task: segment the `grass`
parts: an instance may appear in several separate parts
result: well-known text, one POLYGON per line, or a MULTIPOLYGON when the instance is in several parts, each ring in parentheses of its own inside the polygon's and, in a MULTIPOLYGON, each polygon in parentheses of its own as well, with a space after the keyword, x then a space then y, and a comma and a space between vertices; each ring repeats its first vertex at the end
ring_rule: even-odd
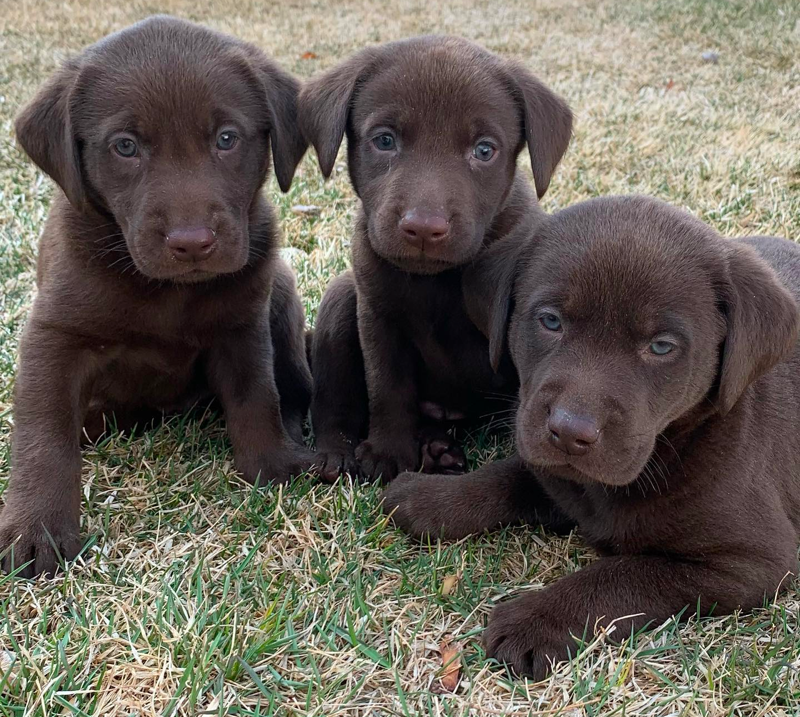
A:
MULTIPOLYGON (((450 544, 414 545, 382 519, 376 488, 343 482, 332 488, 301 480, 281 489, 253 493, 236 478, 220 421, 209 415, 198 422, 175 419, 136 439, 116 434, 84 455, 83 531, 92 538, 80 562, 53 582, 0 579, 0 714, 9 716, 358 715, 673 715, 800 716, 800 592, 797 585, 759 611, 677 626, 674 620, 617 644, 590 632, 578 656, 541 684, 516 681, 484 660, 479 635, 491 606, 505 596, 541 587, 594 559, 577 535, 559 539, 535 529, 511 529, 450 544), (454 694, 441 694, 439 645, 448 638, 461 649, 463 679, 454 694)), ((792 0, 506 0, 500 3, 342 0, 334 3, 242 0, 165 0, 103 5, 90 0, 6 0, 0 16, 0 482, 8 476, 11 396, 19 335, 32 299, 36 245, 53 189, 15 147, 11 119, 64 55, 154 11, 169 11, 252 40, 301 77, 328 67, 363 45, 430 31, 460 33, 523 62, 570 101, 577 114, 576 136, 543 202, 549 211, 598 194, 646 192, 688 208, 725 235, 768 233, 800 238, 800 7, 792 0), (701 61, 705 50, 720 53, 717 65, 701 61)), ((267 188, 280 213, 287 254, 296 270, 311 322, 326 282, 348 264, 348 231, 356 202, 342 165, 325 184, 309 155, 289 195, 267 188), (294 213, 296 204, 317 205, 318 215, 294 213)), ((478 435, 470 445, 473 464, 496 457, 506 448, 478 435)))

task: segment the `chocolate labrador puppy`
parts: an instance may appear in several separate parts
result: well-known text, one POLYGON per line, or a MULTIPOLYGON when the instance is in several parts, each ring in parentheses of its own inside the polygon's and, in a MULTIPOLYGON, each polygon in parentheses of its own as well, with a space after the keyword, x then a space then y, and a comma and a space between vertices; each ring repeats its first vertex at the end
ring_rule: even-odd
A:
POLYGON ((571 636, 614 622, 617 637, 683 613, 719 614, 756 607, 792 579, 800 540, 800 366, 798 339, 800 284, 800 246, 779 238, 723 239, 697 219, 657 201, 639 196, 591 200, 560 212, 539 229, 532 244, 485 258, 476 279, 483 290, 482 314, 476 317, 495 348, 507 340, 520 377, 520 402, 516 425, 517 457, 488 465, 465 477, 403 475, 387 489, 385 506, 398 524, 413 535, 439 534, 452 538, 518 520, 562 526, 572 521, 603 558, 543 589, 497 605, 484 635, 487 654, 509 664, 519 675, 545 676, 551 660, 563 660, 576 645, 571 636))
POLYGON ((305 85, 298 103, 304 136, 316 147, 323 175, 330 176, 343 136, 347 135, 349 174, 361 202, 352 244, 353 270, 333 280, 320 307, 312 351, 314 382, 311 412, 318 450, 318 471, 332 481, 342 472, 361 472, 370 478, 392 479, 400 470, 425 467, 464 471, 463 452, 449 446, 441 431, 427 434, 421 457, 420 434, 422 413, 436 419, 483 415, 497 407, 497 394, 508 397, 516 394, 516 375, 508 359, 497 355, 490 364, 487 341, 466 314, 462 292, 462 271, 494 242, 527 238, 542 215, 528 181, 515 170, 518 155, 527 143, 538 198, 546 192, 553 172, 571 140, 572 115, 566 104, 523 68, 460 38, 429 36, 369 48, 305 85))
POLYGON ((194 24, 156 16, 106 38, 66 63, 22 112, 16 124, 17 138, 30 157, 60 185, 40 242, 37 296, 22 340, 19 372, 16 381, 11 475, 0 520, 0 546, 5 570, 28 562, 21 575, 52 573, 60 558, 71 559, 79 552, 81 435, 102 432, 103 416, 113 414, 120 425, 132 424, 151 409, 174 412, 214 395, 224 408, 237 467, 249 482, 285 480, 304 469, 311 457, 301 446, 301 426, 310 398, 310 375, 305 354, 304 316, 290 270, 276 256, 277 235, 273 213, 261 193, 272 155, 280 187, 286 191, 307 145, 295 125, 298 82, 252 46, 194 24))

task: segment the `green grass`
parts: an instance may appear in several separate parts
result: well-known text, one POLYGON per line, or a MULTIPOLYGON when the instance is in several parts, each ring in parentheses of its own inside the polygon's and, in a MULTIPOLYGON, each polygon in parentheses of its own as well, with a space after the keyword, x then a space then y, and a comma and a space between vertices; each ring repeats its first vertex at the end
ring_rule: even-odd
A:
MULTIPOLYGON (((253 492, 236 477, 223 428, 215 416, 176 418, 137 438, 115 434, 84 454, 83 531, 91 538, 81 560, 53 582, 0 579, 0 716, 311 715, 323 717, 389 715, 669 715, 800 716, 800 594, 797 584, 761 611, 679 625, 674 620, 616 643, 589 629, 575 659, 540 684, 516 681, 484 659, 479 637, 491 605, 509 595, 542 587, 594 559, 577 535, 561 539, 535 529, 510 529, 450 544, 415 545, 387 524, 378 507, 378 488, 343 482, 331 488, 301 480, 277 490, 253 492), (440 694, 438 645, 452 639, 462 648, 462 679, 455 695, 440 694)), ((549 211, 598 194, 646 192, 687 208, 726 235, 768 233, 800 238, 800 10, 796 2, 765 0, 608 0, 511 0, 490 5, 467 0, 444 4, 406 0, 386 5, 372 0, 308 3, 205 0, 100 4, 86 0, 7 0, 0 13, 0 488, 8 475, 11 396, 19 335, 32 300, 36 245, 53 187, 20 153, 13 141, 12 117, 64 55, 151 12, 166 10, 252 40, 301 77, 325 69, 363 45, 431 31, 463 34, 524 63, 570 101, 577 114, 575 138, 543 202, 549 211), (700 60, 706 49, 720 53, 718 65, 700 60)), ((271 183, 267 192, 278 208, 288 257, 296 271, 311 324, 327 281, 348 265, 349 230, 357 203, 341 163, 326 183, 309 154, 287 196, 271 183), (320 207, 315 215, 296 213, 297 204, 320 207)), ((508 446, 483 433, 468 439, 472 466, 503 454, 508 446)))

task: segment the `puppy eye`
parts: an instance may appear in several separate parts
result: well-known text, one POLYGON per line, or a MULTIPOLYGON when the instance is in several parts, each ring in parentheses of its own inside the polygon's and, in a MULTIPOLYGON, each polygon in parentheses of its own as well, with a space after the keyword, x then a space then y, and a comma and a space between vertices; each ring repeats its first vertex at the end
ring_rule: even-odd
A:
POLYGON ((493 157, 496 151, 493 145, 485 141, 481 141, 473 148, 473 156, 480 161, 487 162, 493 157))
POLYGON ((219 150, 228 151, 234 148, 238 141, 238 136, 234 133, 230 131, 226 131, 221 133, 218 137, 216 145, 219 150))
POLYGON ((113 146, 116 153, 120 156, 126 158, 136 157, 138 150, 136 143, 132 140, 128 138, 121 138, 116 141, 113 146))
POLYGON ((668 354, 675 348, 675 345, 671 342, 663 340, 658 340, 650 343, 649 347, 649 351, 653 354, 660 356, 668 354))
POLYGON ((562 330, 562 323, 558 316, 547 311, 540 316, 540 323, 549 331, 557 332, 562 330))
POLYGON ((391 151, 395 149, 396 145, 394 136, 388 133, 384 133, 379 135, 373 139, 373 145, 380 151, 391 151))

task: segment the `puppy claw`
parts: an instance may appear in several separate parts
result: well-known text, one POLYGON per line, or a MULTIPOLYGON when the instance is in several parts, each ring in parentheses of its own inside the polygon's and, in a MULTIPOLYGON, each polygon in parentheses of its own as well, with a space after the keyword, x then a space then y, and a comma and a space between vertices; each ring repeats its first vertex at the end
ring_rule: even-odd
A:
POLYGON ((360 476, 359 466, 354 453, 337 452, 332 451, 330 452, 322 452, 316 454, 314 464, 311 468, 310 472, 317 476, 323 482, 332 484, 345 474, 349 475, 354 479, 358 479, 360 476))
POLYGON ((552 662, 569 659, 569 645, 566 639, 562 639, 556 622, 546 616, 536 615, 531 603, 535 604, 536 596, 524 596, 498 604, 494 609, 482 639, 487 657, 507 666, 517 677, 525 677, 537 681, 544 679, 552 671, 552 662))
POLYGON ((394 480, 400 472, 413 469, 417 460, 416 456, 418 449, 414 446, 413 451, 406 448, 393 452, 376 449, 369 440, 363 442, 357 447, 355 455, 362 474, 365 478, 372 480, 380 480, 384 483, 388 483, 394 480))
POLYGON ((24 565, 16 574, 20 577, 30 579, 42 574, 49 579, 65 564, 77 557, 82 548, 77 525, 68 527, 66 519, 60 524, 58 519, 54 520, 50 517, 29 520, 24 528, 15 526, 15 522, 6 523, 5 514, 0 520, 0 566, 5 573, 10 573, 24 565))

